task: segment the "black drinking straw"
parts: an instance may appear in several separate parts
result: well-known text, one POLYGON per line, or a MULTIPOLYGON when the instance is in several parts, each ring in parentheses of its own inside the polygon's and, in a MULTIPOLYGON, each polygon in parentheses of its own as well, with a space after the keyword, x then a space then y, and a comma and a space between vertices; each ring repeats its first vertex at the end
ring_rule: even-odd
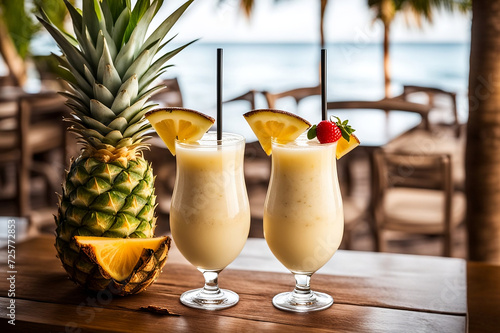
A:
POLYGON ((321 49, 321 90, 322 112, 322 120, 326 120, 327 116, 327 105, 326 88, 327 84, 326 75, 326 49, 321 49))
POLYGON ((217 140, 222 140, 222 63, 223 49, 218 47, 217 52, 217 140))

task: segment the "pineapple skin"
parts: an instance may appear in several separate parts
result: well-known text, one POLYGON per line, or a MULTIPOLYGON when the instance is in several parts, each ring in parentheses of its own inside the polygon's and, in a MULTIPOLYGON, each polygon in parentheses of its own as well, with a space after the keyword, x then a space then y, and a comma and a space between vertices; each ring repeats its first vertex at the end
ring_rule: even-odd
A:
POLYGON ((103 290, 112 282, 117 294, 126 294, 125 290, 134 293, 143 290, 156 279, 154 272, 164 264, 164 260, 156 260, 151 267, 150 257, 141 259, 150 263, 149 270, 142 273, 142 279, 134 278, 135 284, 128 286, 122 281, 115 281, 111 282, 111 278, 102 272, 98 264, 92 260, 75 245, 73 237, 77 235, 122 238, 153 238, 156 221, 154 214, 156 197, 155 195, 153 171, 150 164, 140 156, 133 160, 124 159, 106 163, 91 157, 80 157, 73 162, 63 184, 63 193, 60 199, 58 214, 56 218, 56 249, 63 266, 71 279, 86 289, 95 290, 103 290))

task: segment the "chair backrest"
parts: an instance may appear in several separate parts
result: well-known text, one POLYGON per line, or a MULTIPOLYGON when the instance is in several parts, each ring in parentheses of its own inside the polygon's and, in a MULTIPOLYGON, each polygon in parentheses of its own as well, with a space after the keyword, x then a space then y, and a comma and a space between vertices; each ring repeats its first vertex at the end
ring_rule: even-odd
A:
POLYGON ((418 113, 422 118, 422 124, 425 128, 429 128, 428 115, 431 108, 429 105, 409 102, 400 99, 391 98, 375 101, 336 101, 327 103, 327 110, 358 109, 369 109, 389 111, 400 111, 418 113))
POLYGON ((451 161, 450 155, 446 154, 412 154, 390 153, 384 151, 381 149, 374 153, 374 173, 372 197, 376 217, 381 211, 386 190, 394 187, 417 188, 432 189, 442 191, 444 196, 444 214, 446 221, 450 221, 451 211, 451 204, 453 193, 453 187, 451 161))
POLYGON ((427 116, 431 108, 427 105, 416 103, 408 102, 403 100, 397 99, 384 99, 376 101, 336 101, 327 103, 327 110, 334 109, 374 109, 390 111, 392 110, 412 112, 417 113, 425 117, 427 116))
POLYGON ((29 179, 31 167, 33 162, 33 154, 49 151, 55 148, 63 148, 65 144, 65 132, 62 117, 68 110, 64 103, 64 98, 56 93, 27 94, 20 95, 17 100, 0 102, 0 106, 4 103, 11 108, 3 108, 0 117, 0 123, 5 126, 0 126, 0 162, 15 165, 17 176, 17 207, 19 216, 27 216, 30 211, 30 183, 29 179), (14 103, 14 110, 12 110, 12 103, 14 103))
POLYGON ((460 133, 460 123, 458 115, 457 106, 457 93, 448 91, 442 89, 431 87, 420 86, 410 85, 405 85, 403 88, 403 92, 401 96, 404 100, 408 100, 409 95, 416 93, 425 93, 428 98, 428 103, 431 108, 433 108, 436 106, 435 101, 435 96, 445 96, 449 98, 451 102, 451 108, 453 119, 453 123, 450 125, 456 126, 456 135, 458 136, 460 133))
POLYGON ((23 150, 27 144, 31 124, 34 124, 45 121, 49 122, 55 119, 62 122, 62 114, 67 111, 64 100, 59 94, 51 92, 52 93, 28 94, 23 95, 16 100, 10 100, 0 101, 0 131, 2 138, 0 141, 0 152, 4 157, 4 153, 11 152, 18 149, 23 150))
POLYGON ((167 87, 159 91, 151 97, 152 101, 160 103, 161 106, 166 107, 183 107, 183 99, 181 89, 177 78, 164 79, 160 84, 167 87))
POLYGON ((17 101, 0 101, 0 162, 10 162, 19 158, 20 154, 18 140, 18 134, 17 101))
POLYGON ((276 107, 276 101, 282 98, 289 97, 293 97, 297 105, 298 105, 301 100, 307 97, 311 96, 320 95, 321 93, 321 89, 319 85, 318 86, 297 88, 285 91, 278 93, 273 93, 266 91, 262 91, 265 97, 268 105, 268 108, 273 109, 276 107))
POLYGON ((253 110, 255 109, 256 101, 255 102, 256 96, 256 95, 260 93, 259 91, 253 90, 249 90, 249 91, 241 95, 231 99, 224 101, 224 103, 228 103, 238 101, 246 101, 250 103, 250 109, 253 110))

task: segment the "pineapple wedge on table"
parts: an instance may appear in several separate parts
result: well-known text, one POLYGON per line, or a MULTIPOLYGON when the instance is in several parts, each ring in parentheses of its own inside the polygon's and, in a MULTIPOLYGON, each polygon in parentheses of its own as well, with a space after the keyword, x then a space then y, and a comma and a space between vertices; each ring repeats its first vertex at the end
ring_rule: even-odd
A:
MULTIPOLYGON (((62 93, 67 99, 67 105, 73 110, 73 117, 68 119, 72 124, 69 130, 76 133, 83 147, 81 155, 72 162, 63 185, 56 222, 56 247, 58 256, 71 279, 87 289, 100 290, 113 286, 110 291, 122 295, 131 294, 142 291, 156 279, 159 274, 151 274, 151 268, 138 267, 129 277, 113 278, 101 263, 92 259, 92 251, 82 251, 74 236, 87 236, 121 238, 153 238, 156 220, 155 213, 154 175, 150 164, 143 157, 141 151, 148 146, 144 143, 152 126, 143 117, 153 106, 146 103, 151 95, 163 87, 149 87, 166 69, 165 63, 190 43, 157 56, 171 40, 163 41, 166 35, 175 23, 193 1, 188 1, 169 16, 150 35, 145 36, 149 26, 162 4, 162 0, 138 0, 133 9, 128 0, 83 0, 82 11, 78 10, 65 0, 71 17, 76 38, 60 32, 43 12, 39 20, 57 42, 64 55, 59 58, 61 65, 72 74, 71 91, 62 93)), ((158 273, 164 264, 165 246, 155 251, 144 251, 159 260, 142 259, 155 265, 153 271, 158 273)), ((169 242, 157 239, 166 245, 168 250, 169 242)))

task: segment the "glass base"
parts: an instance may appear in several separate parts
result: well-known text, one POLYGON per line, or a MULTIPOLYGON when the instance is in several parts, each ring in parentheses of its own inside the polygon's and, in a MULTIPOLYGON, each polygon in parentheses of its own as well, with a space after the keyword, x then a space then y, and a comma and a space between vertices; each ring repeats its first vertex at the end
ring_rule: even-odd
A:
POLYGON ((275 307, 282 310, 296 312, 306 312, 323 310, 328 308, 332 305, 334 301, 332 297, 324 293, 318 292, 312 292, 306 295, 300 295, 297 297, 295 292, 285 292, 276 295, 273 299, 272 302, 275 307))
POLYGON ((228 308, 233 306, 237 304, 239 300, 239 296, 234 292, 229 290, 223 289, 218 289, 218 292, 212 293, 208 293, 202 288, 188 291, 183 293, 180 298, 181 303, 189 307, 208 310, 218 310, 228 308))

